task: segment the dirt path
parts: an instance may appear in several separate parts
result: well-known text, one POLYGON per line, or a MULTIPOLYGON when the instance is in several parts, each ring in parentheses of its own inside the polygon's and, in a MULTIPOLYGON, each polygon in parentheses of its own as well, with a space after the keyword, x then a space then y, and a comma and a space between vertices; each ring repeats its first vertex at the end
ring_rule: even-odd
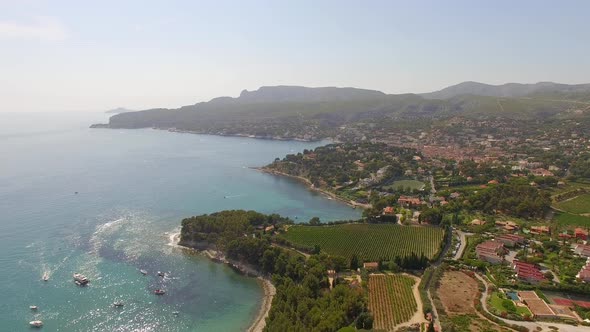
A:
POLYGON ((428 323, 428 321, 424 318, 423 309, 423 303, 420 294, 419 290, 419 286, 421 279, 415 276, 409 274, 403 273, 404 276, 411 278, 416 281, 412 287, 412 292, 417 304, 417 310, 410 320, 401 324, 394 326, 394 331, 402 327, 408 327, 415 324, 428 323))

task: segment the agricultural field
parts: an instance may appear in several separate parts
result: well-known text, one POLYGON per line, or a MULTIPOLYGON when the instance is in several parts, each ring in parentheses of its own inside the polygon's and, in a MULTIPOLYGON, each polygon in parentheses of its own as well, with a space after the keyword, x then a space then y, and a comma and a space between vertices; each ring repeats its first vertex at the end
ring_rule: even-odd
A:
POLYGON ((423 182, 415 180, 399 180, 394 182, 390 185, 383 188, 388 189, 390 188, 395 190, 398 189, 404 189, 409 187, 411 191, 412 190, 417 189, 415 190, 420 190, 424 189, 425 185, 423 182))
POLYGON ((574 214, 561 212, 557 212, 555 215, 554 220, 559 224, 562 226, 586 226, 590 225, 590 217, 583 216, 574 214))
POLYGON ((555 207, 573 214, 581 214, 590 213, 590 194, 584 194, 574 198, 557 203, 555 207))
POLYGON ((369 301, 368 306, 374 317, 374 329, 391 330, 396 326, 409 320, 413 317, 417 310, 417 303, 412 291, 412 287, 415 282, 412 278, 406 276, 396 275, 372 274, 369 277, 368 289, 369 287, 369 301))
POLYGON ((439 287, 437 290, 438 297, 440 298, 446 312, 450 314, 476 314, 474 303, 473 301, 477 299, 479 291, 477 282, 466 274, 460 271, 450 271, 445 272, 439 283, 439 287))
POLYGON ((441 246, 444 236, 444 230, 437 227, 414 227, 391 224, 344 224, 331 226, 291 226, 283 237, 294 244, 311 247, 319 245, 321 250, 333 255, 339 255, 349 259, 355 254, 362 261, 376 261, 380 259, 390 260, 396 257, 404 258, 414 253, 419 256, 423 254, 430 259, 434 258, 441 246))

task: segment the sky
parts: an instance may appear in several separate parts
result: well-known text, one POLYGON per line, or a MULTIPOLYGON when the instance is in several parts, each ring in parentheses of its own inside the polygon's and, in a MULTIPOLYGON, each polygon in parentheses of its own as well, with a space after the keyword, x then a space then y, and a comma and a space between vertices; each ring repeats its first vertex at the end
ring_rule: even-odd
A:
POLYGON ((395 1, 347 0, 195 1, 118 1, 0 0, 0 112, 77 111, 96 111, 122 107, 137 109, 160 107, 174 108, 222 96, 238 96, 243 89, 254 90, 261 86, 286 85, 355 87, 379 90, 388 93, 430 92, 464 81, 475 81, 492 84, 511 82, 530 83, 549 81, 564 83, 590 83, 590 1, 501 1, 395 1))

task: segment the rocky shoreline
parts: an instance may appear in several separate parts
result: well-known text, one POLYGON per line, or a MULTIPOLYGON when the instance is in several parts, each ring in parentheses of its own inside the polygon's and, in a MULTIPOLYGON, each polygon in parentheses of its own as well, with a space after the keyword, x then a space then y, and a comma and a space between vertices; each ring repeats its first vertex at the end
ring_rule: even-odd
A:
POLYGON ((266 324, 266 317, 268 317, 272 304, 273 299, 276 293, 276 289, 269 279, 263 277, 259 271, 248 265, 235 261, 227 259, 220 251, 209 248, 202 250, 180 244, 180 232, 170 235, 170 244, 178 247, 198 253, 208 258, 213 262, 226 264, 235 271, 240 274, 251 277, 256 277, 264 293, 261 306, 255 318, 250 326, 247 330, 249 332, 262 332, 266 324))

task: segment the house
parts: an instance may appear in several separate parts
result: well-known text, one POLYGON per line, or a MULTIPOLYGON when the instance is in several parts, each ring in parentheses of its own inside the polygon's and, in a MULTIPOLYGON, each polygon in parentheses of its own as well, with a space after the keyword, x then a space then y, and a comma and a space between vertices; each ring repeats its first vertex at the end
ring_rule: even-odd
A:
POLYGON ((363 267, 368 271, 377 271, 379 268, 379 263, 377 262, 365 262, 367 263, 363 263, 363 267))
POLYGON ((405 196, 401 195, 397 202, 397 203, 402 206, 405 207, 412 207, 421 205, 423 203, 420 198, 416 197, 405 196))
POLYGON ((533 175, 542 177, 553 176, 555 175, 551 172, 545 169, 541 168, 536 168, 538 169, 534 169, 531 171, 533 175))
POLYGON ((531 226, 530 229, 531 234, 537 234, 535 235, 544 234, 550 234, 550 230, 548 226, 543 225, 541 226, 531 226))
POLYGON ((522 236, 513 234, 504 234, 496 238, 496 241, 502 242, 505 246, 509 247, 513 247, 517 245, 524 244, 526 239, 522 236))
POLYGON ((392 206, 388 206, 383 209, 383 214, 390 215, 394 214, 394 212, 395 212, 393 207, 392 206))
POLYGON ((515 270, 517 278, 521 280, 532 284, 536 284, 540 282, 547 280, 544 275, 541 271, 538 265, 524 262, 518 260, 514 260, 511 267, 515 270))
POLYGON ((501 227, 505 230, 509 231, 513 231, 518 230, 519 227, 515 222, 511 221, 496 221, 495 224, 496 226, 501 227))
POLYGON ((587 283, 590 282, 590 260, 588 260, 585 266, 582 267, 582 268, 576 276, 576 278, 582 281, 587 283))
POLYGON ((586 241, 588 237, 588 231, 583 229, 584 228, 576 228, 574 232, 574 236, 578 239, 586 241))
POLYGON ((501 264, 504 260, 503 256, 505 252, 503 243, 494 241, 486 241, 481 243, 476 246, 476 252, 478 259, 488 262, 492 264, 501 264))
POLYGON ((579 255, 585 257, 590 257, 590 245, 586 245, 580 244, 575 247, 574 252, 579 255))
POLYGON ((273 231, 275 227, 274 225, 271 225, 269 226, 264 229, 265 233, 273 231))
POLYGON ((455 199, 461 196, 462 195, 458 192, 455 192, 451 193, 449 197, 452 199, 455 199))
POLYGON ((566 231, 563 232, 558 235, 559 238, 564 240, 566 239, 570 239, 574 237, 574 236, 570 234, 566 231))
POLYGON ((486 222, 485 220, 475 219, 473 220, 472 220, 470 224, 476 226, 480 226, 485 224, 486 222))
POLYGON ((496 180, 492 180, 488 181, 488 184, 496 184, 500 183, 496 180))

